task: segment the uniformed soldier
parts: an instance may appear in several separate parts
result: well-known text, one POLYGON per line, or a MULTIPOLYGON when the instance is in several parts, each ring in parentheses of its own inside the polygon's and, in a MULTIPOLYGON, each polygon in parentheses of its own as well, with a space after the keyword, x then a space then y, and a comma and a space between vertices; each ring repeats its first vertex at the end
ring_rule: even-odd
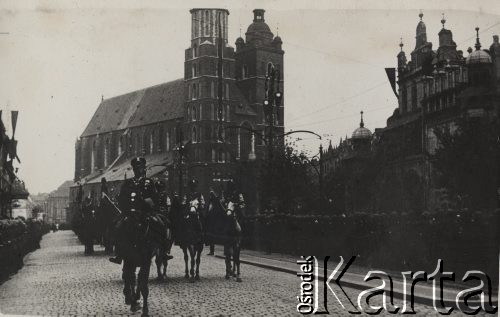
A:
POLYGON ((158 212, 159 216, 164 223, 166 228, 164 246, 165 244, 166 258, 167 261, 174 257, 170 254, 172 245, 172 234, 171 230, 173 222, 172 216, 170 212, 171 208, 171 201, 169 197, 166 192, 166 183, 162 180, 157 180, 155 183, 156 189, 158 193, 158 212))
MULTIPOLYGON (((157 191, 153 181, 149 178, 146 177, 146 160, 142 157, 137 157, 131 160, 131 165, 134 173, 134 177, 125 181, 121 188, 118 198, 118 206, 123 213, 122 216, 122 220, 118 222, 116 229, 118 240, 123 240, 127 233, 125 231, 124 219, 133 215, 129 214, 131 209, 136 209, 146 214, 153 213, 159 204, 159 199, 157 191), (130 197, 135 195, 139 196, 134 200, 140 205, 135 208, 130 207, 131 200, 130 197)), ((119 243, 117 243, 116 257, 108 259, 112 262, 119 264, 122 262, 122 250, 120 250, 119 243)))
POLYGON ((231 274, 235 276, 237 281, 241 283, 240 272, 240 255, 242 231, 241 224, 243 220, 245 211, 245 201, 242 193, 239 193, 232 179, 227 183, 224 195, 223 205, 225 208, 227 225, 224 234, 225 234, 224 251, 226 270, 226 279, 230 278, 231 274), (231 266, 231 260, 234 264, 234 267, 231 266))
POLYGON ((187 213, 186 217, 196 217, 197 222, 197 228, 195 228, 196 232, 200 233, 201 237, 203 232, 202 221, 203 221, 200 217, 205 207, 205 201, 203 196, 197 189, 198 184, 198 180, 193 178, 189 184, 189 192, 184 198, 183 204, 187 213))

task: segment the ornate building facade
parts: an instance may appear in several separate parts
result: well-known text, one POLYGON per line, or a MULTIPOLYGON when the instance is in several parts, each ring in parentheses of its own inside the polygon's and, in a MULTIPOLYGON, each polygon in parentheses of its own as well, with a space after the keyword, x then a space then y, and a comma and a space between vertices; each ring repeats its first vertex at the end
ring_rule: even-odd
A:
MULTIPOLYGON (((427 32, 422 12, 420 18, 416 28, 416 43, 408 61, 401 42, 397 60, 397 90, 395 82, 391 82, 398 98, 398 107, 388 119, 386 128, 376 130, 372 136, 368 136, 371 155, 377 155, 379 160, 383 160, 383 167, 378 171, 375 186, 378 190, 370 190, 371 201, 365 205, 365 209, 391 211, 432 210, 439 207, 441 191, 436 181, 436 171, 432 157, 440 146, 435 130, 445 128, 453 133, 457 128, 457 123, 462 120, 485 120, 498 123, 500 111, 500 47, 498 35, 494 35, 492 45, 487 49, 482 49, 479 36, 479 28, 475 28, 476 34, 475 49, 468 47, 466 58, 453 40, 452 31, 445 28, 446 19, 441 20, 442 28, 439 32, 439 47, 434 51, 432 43, 427 41, 427 32)), ((366 151, 359 151, 352 145, 355 140, 354 133, 352 138, 341 142, 338 147, 329 147, 324 156, 327 169, 335 171, 346 162, 368 156, 366 151)), ((346 198, 355 194, 355 190, 346 187, 346 198)), ((361 198, 356 196, 353 201, 361 198)))
MULTIPOLYGON (((195 177, 199 180, 201 190, 206 193, 211 188, 220 189, 224 181, 234 178, 238 181, 242 173, 242 166, 263 158, 266 135, 273 126, 273 133, 283 133, 283 104, 279 109, 280 114, 272 125, 266 121, 263 109, 266 77, 271 66, 283 72, 283 51, 280 37, 274 36, 264 18, 265 11, 261 9, 253 10, 254 18, 247 30, 245 39, 239 37, 236 41, 236 49, 228 44, 228 27, 229 11, 224 9, 191 9, 191 33, 189 46, 185 51, 184 78, 103 100, 75 145, 75 181, 83 183, 86 193, 93 191, 97 195, 101 178, 106 178, 112 189, 117 189, 123 179, 133 176, 128 162, 134 156, 146 156, 148 176, 157 176, 166 179, 171 191, 178 190, 181 182, 185 184, 188 178, 195 177)), ((71 195, 75 197, 75 187, 71 195)), ((280 81, 281 91, 284 84, 280 81)))

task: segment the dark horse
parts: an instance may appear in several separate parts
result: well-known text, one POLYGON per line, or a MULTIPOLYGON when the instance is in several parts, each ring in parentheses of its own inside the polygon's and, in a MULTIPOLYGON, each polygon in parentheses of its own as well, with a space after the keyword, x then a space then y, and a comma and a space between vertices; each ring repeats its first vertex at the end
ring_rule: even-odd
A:
POLYGON ((229 198, 225 206, 221 202, 212 192, 210 202, 211 210, 208 215, 207 223, 211 224, 208 229, 215 238, 217 240, 223 243, 224 249, 226 272, 225 278, 229 279, 234 276, 238 282, 242 282, 240 275, 240 256, 242 233, 241 225, 240 224, 243 216, 242 203, 239 203, 237 197, 234 199, 229 198))
POLYGON ((231 275, 236 278, 236 282, 242 282, 240 275, 240 255, 241 247, 242 231, 240 223, 242 218, 242 211, 238 204, 231 201, 229 201, 226 208, 225 235, 224 250, 226 269, 226 279, 229 279, 231 275))
POLYGON ((131 192, 129 204, 130 210, 124 211, 127 215, 122 221, 119 239, 120 249, 124 259, 123 270, 125 303, 131 306, 131 310, 134 312, 140 309, 139 301, 141 294, 143 299, 143 305, 142 316, 148 316, 148 294, 149 296, 148 282, 151 263, 156 249, 166 239, 161 235, 166 231, 164 222, 157 215, 146 211, 145 204, 138 196, 135 192, 131 192), (139 266, 139 271, 136 284, 136 270, 139 266))
POLYGON ((114 229, 116 222, 120 215, 119 209, 117 208, 115 204, 107 194, 103 194, 100 203, 97 214, 97 218, 99 230, 99 234, 103 245, 107 254, 112 254, 114 245, 114 229))
POLYGON ((201 202, 196 198, 187 202, 187 204, 183 206, 177 196, 173 201, 172 207, 174 226, 174 239, 176 243, 183 250, 185 265, 185 278, 191 278, 191 282, 200 279, 199 269, 203 247, 203 232, 201 222, 202 224, 201 202), (190 259, 190 270, 188 266, 189 257, 190 259))

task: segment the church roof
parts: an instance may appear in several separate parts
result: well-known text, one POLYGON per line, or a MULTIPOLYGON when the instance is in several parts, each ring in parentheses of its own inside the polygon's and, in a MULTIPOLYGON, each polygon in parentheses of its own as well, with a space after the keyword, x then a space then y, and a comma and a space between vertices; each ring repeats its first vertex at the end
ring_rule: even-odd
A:
POLYGON ((183 116, 184 89, 184 82, 182 78, 174 81, 169 82, 150 87, 103 100, 81 136, 83 137, 98 134, 125 129, 130 127, 144 125, 181 117, 183 116))
POLYGON ((130 120, 129 127, 140 126, 178 118, 183 116, 184 112, 183 107, 185 101, 184 94, 184 81, 182 78, 177 80, 165 83, 145 89, 145 91, 138 107, 134 115, 130 120))

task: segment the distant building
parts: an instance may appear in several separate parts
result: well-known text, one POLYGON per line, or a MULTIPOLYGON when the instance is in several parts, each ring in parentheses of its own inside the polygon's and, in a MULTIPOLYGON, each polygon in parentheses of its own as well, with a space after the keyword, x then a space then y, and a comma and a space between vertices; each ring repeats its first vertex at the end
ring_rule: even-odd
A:
POLYGON ((47 200, 45 213, 47 214, 45 219, 47 223, 59 223, 59 224, 71 222, 71 213, 69 209, 69 203, 70 187, 74 185, 73 181, 69 180, 60 185, 57 189, 49 194, 47 200))

